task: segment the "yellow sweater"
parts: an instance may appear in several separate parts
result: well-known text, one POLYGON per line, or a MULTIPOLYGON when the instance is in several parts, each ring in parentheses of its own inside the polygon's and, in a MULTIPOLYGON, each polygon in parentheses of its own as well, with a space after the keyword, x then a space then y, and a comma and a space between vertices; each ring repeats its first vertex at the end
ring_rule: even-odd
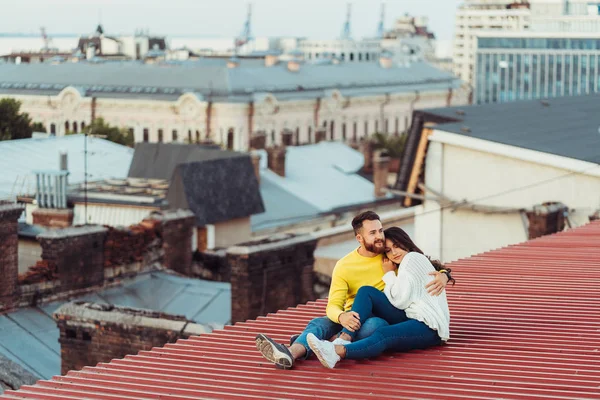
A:
POLYGON ((382 262, 382 256, 378 255, 374 257, 365 257, 359 254, 357 248, 337 262, 333 272, 327 308, 327 316, 333 321, 337 323, 340 313, 351 309, 355 297, 360 287, 365 286, 372 286, 383 291, 385 284, 382 279, 383 275, 382 262))

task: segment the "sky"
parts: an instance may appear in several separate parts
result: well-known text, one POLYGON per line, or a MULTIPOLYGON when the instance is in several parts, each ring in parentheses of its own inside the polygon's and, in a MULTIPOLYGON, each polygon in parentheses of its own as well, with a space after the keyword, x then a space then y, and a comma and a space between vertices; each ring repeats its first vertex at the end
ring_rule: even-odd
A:
MULTIPOLYGON (((144 28, 157 35, 178 36, 192 35, 197 36, 231 37, 240 34, 245 18, 248 0, 0 0, 0 33, 38 33, 40 27, 44 26, 50 35, 60 33, 91 33, 100 19, 106 33, 119 34, 133 33, 138 28, 144 28)), ((345 18, 347 2, 352 4, 352 35, 357 38, 371 36, 375 33, 379 17, 381 0, 249 0, 253 5, 252 32, 254 36, 296 36, 320 39, 336 38, 340 35, 345 18)), ((386 0, 386 28, 391 27, 395 18, 405 13, 428 16, 431 28, 441 40, 450 40, 453 34, 454 14, 460 0, 386 0)))

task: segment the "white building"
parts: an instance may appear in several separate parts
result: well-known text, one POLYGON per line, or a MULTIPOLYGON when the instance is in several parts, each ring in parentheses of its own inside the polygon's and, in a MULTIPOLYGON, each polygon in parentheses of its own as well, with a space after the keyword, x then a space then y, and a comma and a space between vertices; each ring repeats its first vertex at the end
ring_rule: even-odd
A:
POLYGON ((22 101, 22 110, 29 113, 33 120, 43 122, 51 134, 63 135, 68 131, 80 131, 95 118, 102 117, 110 124, 126 128, 133 132, 136 142, 190 142, 210 140, 233 150, 248 150, 251 133, 266 132, 267 145, 280 144, 283 129, 293 130, 295 144, 315 143, 317 127, 326 127, 329 140, 354 140, 378 132, 401 133, 409 126, 413 110, 417 107, 436 107, 465 104, 467 95, 456 78, 424 62, 397 65, 388 57, 382 57, 379 63, 307 63, 297 59, 282 62, 270 55, 263 60, 230 60, 208 59, 186 63, 167 63, 148 65, 136 63, 71 63, 56 65, 0 65, 0 97, 11 97, 22 101))
MULTIPOLYGON (((589 216, 600 208, 600 116, 597 111, 600 106, 600 95, 553 98, 547 101, 528 101, 417 111, 422 129, 412 130, 407 143, 409 153, 414 155, 415 164, 405 172, 396 188, 414 194, 425 194, 420 210, 415 211, 416 243, 422 243, 424 252, 446 262, 527 240, 530 233, 529 214, 535 207, 547 202, 560 202, 567 206, 566 226, 575 227, 589 222, 589 216)), ((406 197, 404 205, 414 205, 417 200, 406 197)))
POLYGON ((477 41, 477 33, 482 30, 487 31, 491 30, 500 32, 511 31, 517 31, 528 29, 530 24, 530 10, 526 1, 504 0, 465 0, 459 7, 456 13, 455 22, 454 53, 453 52, 454 73, 464 81, 473 85, 475 56, 477 41))

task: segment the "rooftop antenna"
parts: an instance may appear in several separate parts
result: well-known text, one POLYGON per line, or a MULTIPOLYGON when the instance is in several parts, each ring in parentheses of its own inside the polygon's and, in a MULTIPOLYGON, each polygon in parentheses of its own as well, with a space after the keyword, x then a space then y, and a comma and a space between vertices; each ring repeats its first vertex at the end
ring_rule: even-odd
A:
POLYGON ((48 37, 45 27, 40 27, 41 34, 43 41, 44 45, 42 49, 44 51, 49 51, 50 48, 51 38, 48 37))
POLYGON ((252 39, 251 26, 252 8, 252 4, 248 2, 247 9, 247 16, 245 21, 244 26, 240 35, 235 41, 235 54, 237 55, 239 47, 247 43, 252 39))
POLYGON ((343 26, 343 29, 341 38, 347 40, 351 39, 351 10, 352 6, 350 2, 347 5, 347 15, 346 20, 343 26))
POLYGON ((382 2, 381 5, 380 19, 378 24, 377 31, 377 38, 383 39, 382 38, 384 37, 385 23, 385 3, 382 2))

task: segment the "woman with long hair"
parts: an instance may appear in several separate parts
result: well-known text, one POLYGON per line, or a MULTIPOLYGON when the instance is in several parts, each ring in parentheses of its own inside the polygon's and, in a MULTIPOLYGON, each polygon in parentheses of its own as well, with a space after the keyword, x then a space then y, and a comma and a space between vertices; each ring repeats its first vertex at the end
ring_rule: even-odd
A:
POLYGON ((371 336, 353 342, 356 333, 344 328, 337 344, 317 339, 313 334, 308 336, 308 344, 325 367, 332 368, 342 359, 362 359, 376 356, 387 350, 398 352, 426 348, 444 343, 450 338, 449 325, 450 316, 445 292, 437 296, 430 295, 425 288, 426 284, 433 279, 430 273, 436 271, 444 271, 443 265, 438 261, 431 261, 414 243, 405 231, 397 227, 385 229, 385 256, 383 262, 385 288, 383 292, 372 287, 364 286, 359 289, 351 310, 359 315, 360 321, 365 321, 369 318, 375 316, 385 319, 390 325, 378 328, 371 336))

